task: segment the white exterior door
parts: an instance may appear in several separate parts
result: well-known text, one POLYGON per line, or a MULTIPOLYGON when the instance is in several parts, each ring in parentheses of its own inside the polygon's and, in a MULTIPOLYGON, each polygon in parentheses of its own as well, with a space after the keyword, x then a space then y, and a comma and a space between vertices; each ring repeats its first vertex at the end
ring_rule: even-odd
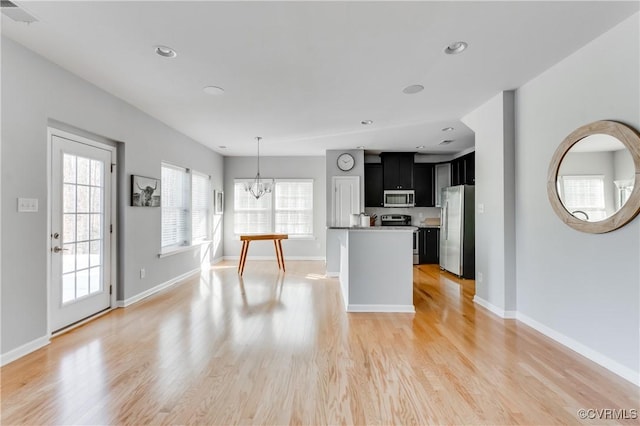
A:
POLYGON ((350 218, 351 214, 356 214, 360 213, 360 183, 359 176, 336 176, 332 177, 333 195, 332 199, 333 203, 333 226, 340 227, 346 227, 350 226, 350 218))
POLYGON ((108 145, 103 148, 52 134, 51 139, 51 189, 50 216, 51 220, 50 251, 50 311, 51 331, 59 330, 110 307, 111 267, 111 167, 113 151, 108 145))

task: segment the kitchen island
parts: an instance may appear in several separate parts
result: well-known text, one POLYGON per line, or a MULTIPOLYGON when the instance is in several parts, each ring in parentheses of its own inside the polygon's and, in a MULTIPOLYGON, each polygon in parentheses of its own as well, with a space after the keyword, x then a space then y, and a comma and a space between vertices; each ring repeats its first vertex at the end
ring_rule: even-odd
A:
POLYGON ((335 269, 339 278, 343 298, 347 312, 415 312, 413 301, 413 239, 414 226, 386 226, 384 227, 374 227, 328 228, 328 245, 330 240, 339 246, 339 257, 335 258, 332 266, 327 258, 328 275, 330 268, 335 269))

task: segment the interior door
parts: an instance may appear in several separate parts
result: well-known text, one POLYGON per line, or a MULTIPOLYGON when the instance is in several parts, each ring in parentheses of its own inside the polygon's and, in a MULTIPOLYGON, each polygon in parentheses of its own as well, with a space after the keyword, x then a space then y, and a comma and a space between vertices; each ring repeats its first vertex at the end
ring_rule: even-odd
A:
POLYGON ((52 134, 51 141, 51 198, 50 209, 51 226, 50 263, 51 267, 50 284, 50 318, 52 331, 59 330, 110 307, 111 267, 111 174, 112 150, 108 147, 103 148, 52 134))
POLYGON ((346 227, 350 226, 350 218, 351 214, 356 214, 360 213, 360 183, 359 176, 335 176, 332 178, 333 184, 333 205, 334 209, 333 220, 333 226, 342 227, 346 227))

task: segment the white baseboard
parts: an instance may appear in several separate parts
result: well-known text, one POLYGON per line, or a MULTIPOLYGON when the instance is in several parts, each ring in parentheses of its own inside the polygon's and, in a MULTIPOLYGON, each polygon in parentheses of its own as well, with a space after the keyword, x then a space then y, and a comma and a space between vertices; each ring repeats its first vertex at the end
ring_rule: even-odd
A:
MULTIPOLYGON (((285 256, 285 262, 289 260, 296 261, 324 261, 327 259, 323 256, 285 256)), ((247 256, 247 260, 264 260, 277 261, 275 255, 273 256, 247 256)), ((224 260, 239 260, 240 256, 224 256, 224 260)))
POLYGON ((3 366, 12 362, 51 343, 49 336, 43 336, 21 346, 1 355, 0 356, 0 366, 3 366))
POLYGON ((201 272, 201 268, 197 268, 193 270, 180 275, 171 279, 152 288, 142 292, 132 297, 122 301, 117 301, 117 307, 123 308, 129 306, 142 300, 173 285, 190 277, 201 272))
POLYGON ((519 312, 518 311, 516 318, 523 323, 550 338, 574 351, 588 359, 598 364, 628 381, 640 387, 640 373, 633 370, 588 347, 581 343, 519 312))
POLYGON ((515 319, 518 311, 506 311, 492 304, 484 299, 479 297, 480 296, 475 295, 473 299, 474 303, 475 303, 485 308, 501 318, 506 319, 515 319))
POLYGON ((347 312, 373 312, 396 313, 415 313, 415 309, 414 305, 382 305, 374 304, 376 305, 356 304, 349 304, 347 307, 347 312))
POLYGON ((224 259, 224 258, 222 255, 221 257, 213 259, 211 262, 211 266, 212 265, 222 262, 224 259))

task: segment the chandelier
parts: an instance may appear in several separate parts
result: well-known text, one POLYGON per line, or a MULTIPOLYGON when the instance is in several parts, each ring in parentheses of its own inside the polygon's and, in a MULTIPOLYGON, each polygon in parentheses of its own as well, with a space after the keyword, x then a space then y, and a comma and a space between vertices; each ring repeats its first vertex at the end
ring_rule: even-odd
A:
POLYGON ((260 143, 261 137, 256 137, 258 147, 257 166, 257 173, 253 181, 245 183, 245 191, 249 192, 252 196, 258 199, 265 194, 272 192, 272 184, 269 182, 264 182, 260 175, 260 143))

